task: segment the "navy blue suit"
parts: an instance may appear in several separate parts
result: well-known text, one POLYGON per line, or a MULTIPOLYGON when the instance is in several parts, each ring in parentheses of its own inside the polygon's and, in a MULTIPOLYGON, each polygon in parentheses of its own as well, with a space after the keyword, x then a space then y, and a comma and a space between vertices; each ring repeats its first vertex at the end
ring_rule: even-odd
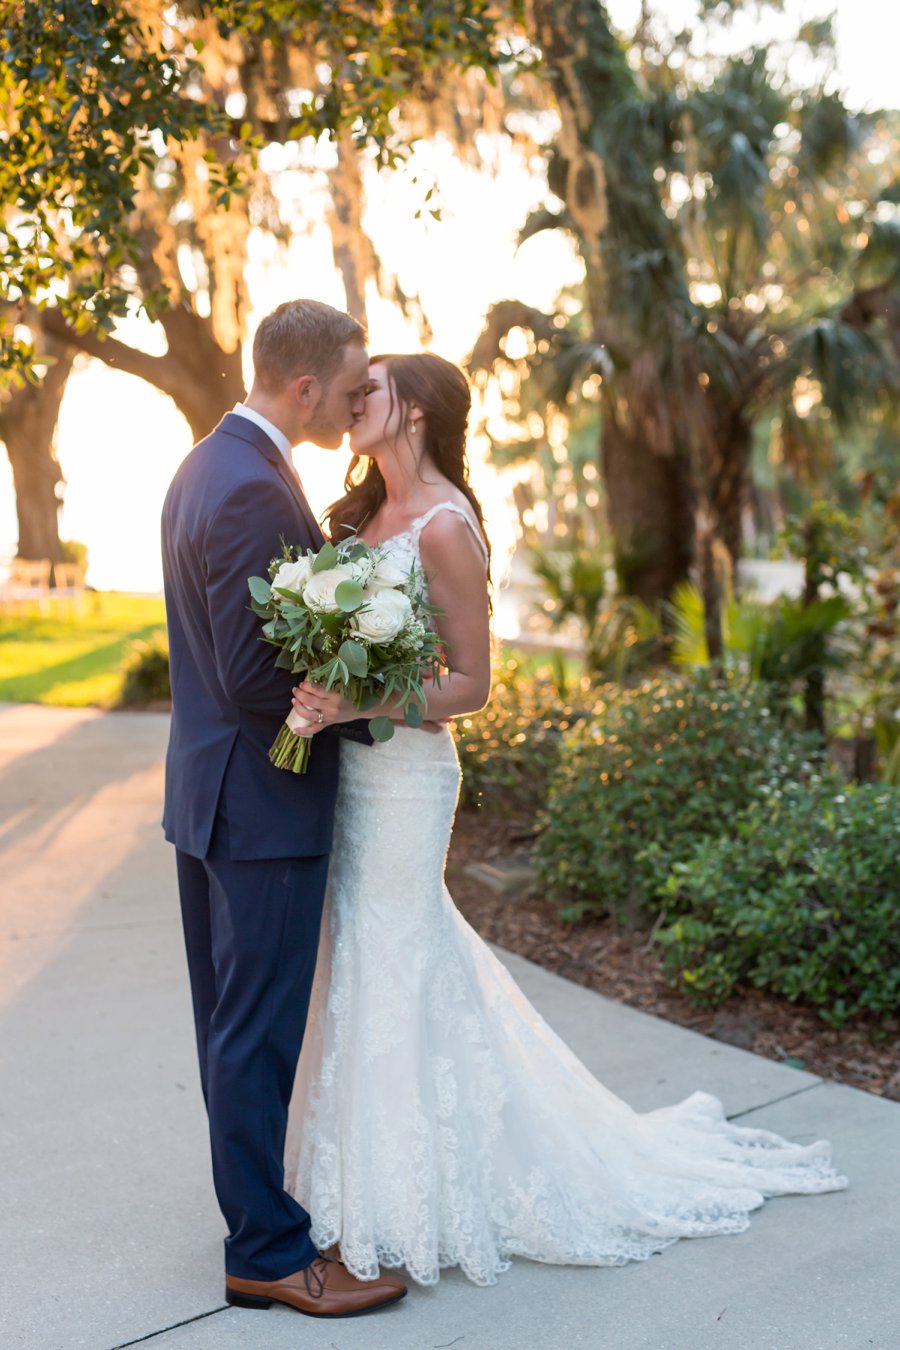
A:
MULTIPOLYGON (((289 709, 295 676, 274 668, 275 649, 260 640, 261 621, 249 609, 248 577, 266 575, 267 563, 281 552, 280 540, 317 550, 324 541, 295 476, 268 435, 247 418, 231 413, 181 463, 162 509, 162 542, 173 704, 166 768, 164 830, 175 848, 203 1090, 208 1110, 215 1189, 230 1232, 226 1241, 226 1272, 242 1278, 273 1280, 309 1264, 315 1257, 306 1211, 284 1191, 283 1154, 288 1106, 306 1020, 316 957, 337 786, 339 735, 327 730, 315 737, 307 775, 294 775, 271 766, 267 753, 289 709)), ((367 729, 350 724, 342 733, 370 741, 367 729)))

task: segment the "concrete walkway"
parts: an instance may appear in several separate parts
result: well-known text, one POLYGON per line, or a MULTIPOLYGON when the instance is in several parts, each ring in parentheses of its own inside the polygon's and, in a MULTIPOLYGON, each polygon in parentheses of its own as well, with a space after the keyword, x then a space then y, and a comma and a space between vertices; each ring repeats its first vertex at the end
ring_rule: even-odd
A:
POLYGON ((281 1308, 262 1313, 225 1309, 222 1296, 221 1222, 212 1193, 171 856, 158 827, 166 717, 0 706, 0 1158, 2 1165, 0 1344, 4 1350, 108 1350, 141 1343, 153 1350, 422 1350, 452 1346, 462 1350, 893 1350, 900 1348, 900 1106, 776 1064, 612 1003, 513 956, 503 957, 537 1007, 606 1084, 641 1110, 674 1101, 701 1087, 722 1097, 731 1116, 805 1142, 825 1134, 852 1185, 844 1194, 770 1201, 741 1236, 681 1243, 648 1262, 617 1269, 552 1268, 519 1261, 494 1289, 478 1289, 451 1272, 435 1290, 413 1289, 403 1304, 378 1316, 339 1322, 312 1321, 281 1308))

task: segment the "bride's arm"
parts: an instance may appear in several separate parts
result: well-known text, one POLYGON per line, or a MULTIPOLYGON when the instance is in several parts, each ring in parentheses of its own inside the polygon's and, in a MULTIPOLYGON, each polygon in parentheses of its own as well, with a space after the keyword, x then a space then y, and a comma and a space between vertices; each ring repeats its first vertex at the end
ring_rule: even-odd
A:
POLYGON ((426 717, 435 722, 462 714, 474 712, 485 706, 490 693, 491 667, 488 590, 484 557, 471 529, 455 512, 444 511, 437 514, 424 529, 420 541, 420 556, 428 583, 430 602, 443 612, 434 621, 447 652, 449 672, 441 677, 440 687, 428 686, 426 717))
MULTIPOLYGON (((482 709, 489 696, 491 679, 489 613, 487 582, 484 558, 470 527, 456 513, 440 512, 423 530, 420 542, 421 561, 428 581, 430 601, 443 613, 434 621, 447 651, 449 671, 441 677, 440 687, 428 685, 426 716, 431 723, 482 709)), ((313 733, 331 723, 386 714, 402 721, 403 715, 395 704, 381 704, 361 715, 349 701, 304 682, 295 693, 294 707, 300 716, 309 718, 313 733), (324 718, 320 724, 316 720, 320 711, 324 718)))

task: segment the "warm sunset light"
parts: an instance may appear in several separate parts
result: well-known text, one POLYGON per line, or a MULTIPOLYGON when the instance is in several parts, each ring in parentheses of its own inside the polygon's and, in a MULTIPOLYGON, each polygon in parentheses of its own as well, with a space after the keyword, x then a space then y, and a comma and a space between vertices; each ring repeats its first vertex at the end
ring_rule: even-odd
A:
MULTIPOLYGON (((577 283, 584 272, 569 242, 558 233, 543 234, 516 249, 516 236, 527 214, 541 203, 545 190, 542 166, 498 142, 490 171, 463 166, 448 141, 423 144, 400 173, 366 174, 366 225, 385 269, 397 275, 408 294, 419 294, 433 331, 430 347, 453 361, 465 360, 478 334, 487 303, 513 295, 539 308, 551 308, 560 290, 577 283), (428 187, 434 184, 442 219, 414 218, 428 187)), ((191 443, 190 430, 171 401, 148 385, 81 356, 66 389, 57 436, 58 454, 66 481, 61 535, 86 542, 89 552, 88 583, 98 588, 156 592, 161 586, 157 519, 168 483, 191 443)), ((327 146, 301 158, 304 169, 286 170, 297 154, 273 145, 262 160, 274 173, 278 198, 295 231, 286 249, 260 233, 250 238, 247 277, 254 308, 249 325, 285 298, 306 295, 340 305, 344 291, 334 263, 326 216, 329 195, 322 168, 333 158, 327 146)), ((900 11, 885 11, 878 0, 838 0, 838 83, 846 88, 851 103, 867 107, 898 106, 894 63, 886 54, 900 43, 900 11), (874 54, 866 41, 876 22, 883 39, 874 54)), ((340 492, 348 455, 301 446, 294 455, 316 513, 321 512, 340 492)), ((417 327, 372 288, 368 289, 370 350, 413 351, 422 345, 417 327)), ((499 558, 510 550, 515 532, 506 491, 473 443, 472 452, 499 558)), ((15 548, 16 526, 10 467, 0 462, 0 564, 15 548)), ((790 30, 790 16, 776 23, 769 15, 759 29, 748 19, 738 26, 738 39, 771 40, 790 30)), ((138 319, 125 325, 130 340, 153 352, 160 344, 150 324, 138 319)), ((625 28, 636 20, 637 0, 619 0, 609 7, 614 20, 625 28)), ((665 10, 673 26, 692 13, 691 0, 665 10)), ((816 3, 787 5, 789 15, 818 13, 816 3)))
POLYGON ((865 0, 9 0, 0 16, 0 1121, 4 1178, 1 1350, 294 1350, 294 1346, 508 1350, 857 1350, 898 1345, 897 1179, 900 1095, 900 2, 865 0))
MULTIPOLYGON (((478 335, 486 298, 516 295, 540 308, 550 308, 560 287, 577 282, 583 272, 570 244, 559 234, 542 235, 516 250, 516 236, 524 217, 542 200, 542 180, 510 150, 504 153, 494 175, 461 166, 448 144, 424 150, 399 174, 367 175, 367 224, 385 267, 396 272, 410 293, 419 293, 433 330, 430 348, 454 361, 464 360, 478 335), (413 216, 426 190, 422 182, 440 184, 442 219, 425 224, 413 216)), ((99 589, 158 591, 162 582, 159 548, 159 512, 171 477, 192 443, 190 429, 169 399, 133 376, 113 372, 99 362, 80 357, 62 406, 56 443, 66 483, 60 533, 88 544, 90 559, 88 582, 99 589)), ((341 305, 344 291, 333 261, 330 234, 321 220, 328 200, 320 178, 312 168, 288 176, 285 197, 305 222, 286 250, 273 250, 263 235, 250 236, 247 279, 255 309, 248 327, 283 300, 303 295, 341 305)), ((349 454, 301 445, 294 459, 317 515, 340 494, 349 454)), ((484 459, 484 444, 475 435, 471 447, 473 476, 484 496, 498 563, 512 548, 512 523, 505 489, 484 459)), ((372 352, 418 350, 422 338, 396 307, 369 290, 369 347, 372 352)), ((0 533, 8 557, 15 537, 15 512, 8 466, 4 465, 0 533)), ((152 352, 160 346, 151 324, 136 320, 120 326, 132 341, 152 352)), ((276 164, 284 158, 274 146, 270 159, 276 164)), ((328 162, 327 148, 317 157, 328 162)))

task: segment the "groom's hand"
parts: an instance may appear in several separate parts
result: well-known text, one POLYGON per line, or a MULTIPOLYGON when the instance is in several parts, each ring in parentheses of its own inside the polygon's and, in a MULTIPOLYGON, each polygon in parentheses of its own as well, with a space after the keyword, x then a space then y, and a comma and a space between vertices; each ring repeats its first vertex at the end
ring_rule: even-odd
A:
POLYGON ((297 721, 306 725, 294 728, 297 735, 312 736, 330 725, 353 720, 360 715, 353 702, 335 690, 328 690, 305 679, 301 685, 294 688, 292 704, 297 721))

